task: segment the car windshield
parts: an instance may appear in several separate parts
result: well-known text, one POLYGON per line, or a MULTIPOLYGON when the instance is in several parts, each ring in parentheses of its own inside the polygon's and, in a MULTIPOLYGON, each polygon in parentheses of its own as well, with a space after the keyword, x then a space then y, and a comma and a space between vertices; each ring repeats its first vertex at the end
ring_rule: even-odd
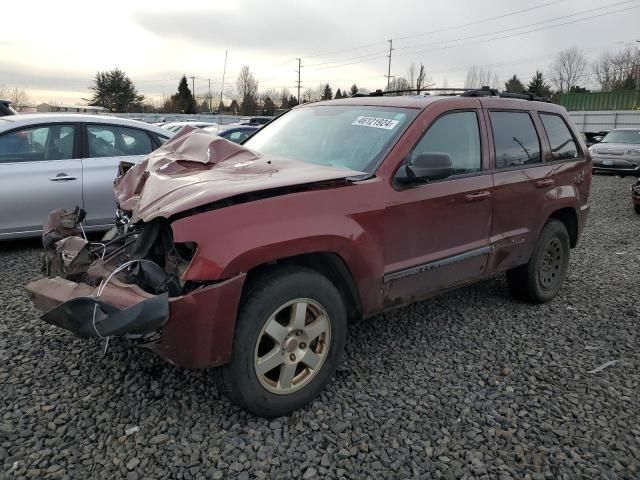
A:
POLYGON ((374 172, 381 160, 393 143, 407 127, 416 116, 418 111, 413 109, 346 105, 319 105, 292 110, 255 133, 243 145, 258 152, 286 157, 307 162, 350 169, 370 173, 374 172))
POLYGON ((640 144, 640 130, 613 130, 605 135, 601 142, 602 143, 611 143, 634 144, 640 144))

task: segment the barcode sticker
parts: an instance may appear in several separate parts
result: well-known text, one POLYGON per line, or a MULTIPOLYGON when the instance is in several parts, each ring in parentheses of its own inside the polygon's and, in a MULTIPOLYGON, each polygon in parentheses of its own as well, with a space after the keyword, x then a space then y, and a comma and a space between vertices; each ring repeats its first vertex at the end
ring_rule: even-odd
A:
POLYGON ((353 125, 375 128, 379 128, 388 130, 392 130, 400 121, 389 119, 376 117, 358 116, 352 124, 353 125))

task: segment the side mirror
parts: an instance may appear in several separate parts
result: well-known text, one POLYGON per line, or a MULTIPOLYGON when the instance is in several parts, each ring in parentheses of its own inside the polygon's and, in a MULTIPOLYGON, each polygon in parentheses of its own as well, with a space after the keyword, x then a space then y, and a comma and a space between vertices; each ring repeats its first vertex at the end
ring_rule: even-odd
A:
POLYGON ((601 142, 603 137, 601 136, 597 136, 593 137, 593 143, 597 143, 601 142))
POLYGON ((409 179, 418 180, 437 180, 446 178, 452 175, 453 171, 452 161, 447 153, 425 153, 417 156, 411 164, 406 165, 406 171, 409 179))

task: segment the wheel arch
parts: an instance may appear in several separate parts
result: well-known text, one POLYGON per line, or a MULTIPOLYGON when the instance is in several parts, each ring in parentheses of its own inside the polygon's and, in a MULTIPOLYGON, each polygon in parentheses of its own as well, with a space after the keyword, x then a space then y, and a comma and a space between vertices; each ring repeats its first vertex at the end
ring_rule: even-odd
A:
POLYGON ((352 273, 340 255, 334 252, 326 251, 317 251, 282 258, 255 266, 247 272, 247 280, 242 291, 247 291, 255 280, 268 272, 287 266, 299 266, 308 268, 324 276, 334 284, 344 301, 348 319, 352 320, 360 318, 363 312, 361 299, 352 273))
POLYGON ((569 235, 571 248, 575 248, 578 242, 579 232, 578 216, 574 207, 565 207, 556 210, 549 215, 549 219, 555 219, 561 221, 565 226, 569 235))

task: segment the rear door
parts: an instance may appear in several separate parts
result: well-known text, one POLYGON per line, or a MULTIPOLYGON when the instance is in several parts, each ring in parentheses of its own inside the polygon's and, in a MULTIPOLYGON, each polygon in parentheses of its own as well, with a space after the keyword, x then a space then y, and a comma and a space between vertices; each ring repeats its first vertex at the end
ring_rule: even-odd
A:
POLYGON ((79 144, 76 125, 55 123, 24 127, 0 135, 0 238, 7 238, 39 233, 48 214, 53 210, 61 207, 71 211, 77 206, 82 206, 82 164, 79 155, 79 144))
POLYGON ((494 252, 490 269, 501 270, 513 267, 527 262, 540 229, 546 197, 554 195, 555 181, 553 164, 543 162, 544 155, 541 129, 536 113, 527 110, 488 108, 484 111, 490 130, 490 135, 494 183, 491 240, 494 252))
POLYGON ((87 224, 91 226, 112 224, 114 220, 115 206, 115 198, 113 190, 113 183, 116 176, 120 161, 125 160, 136 163, 141 160, 155 148, 149 134, 144 130, 116 125, 91 123, 85 125, 85 133, 86 137, 84 155, 82 159, 83 173, 83 194, 85 209, 87 213, 87 224))

